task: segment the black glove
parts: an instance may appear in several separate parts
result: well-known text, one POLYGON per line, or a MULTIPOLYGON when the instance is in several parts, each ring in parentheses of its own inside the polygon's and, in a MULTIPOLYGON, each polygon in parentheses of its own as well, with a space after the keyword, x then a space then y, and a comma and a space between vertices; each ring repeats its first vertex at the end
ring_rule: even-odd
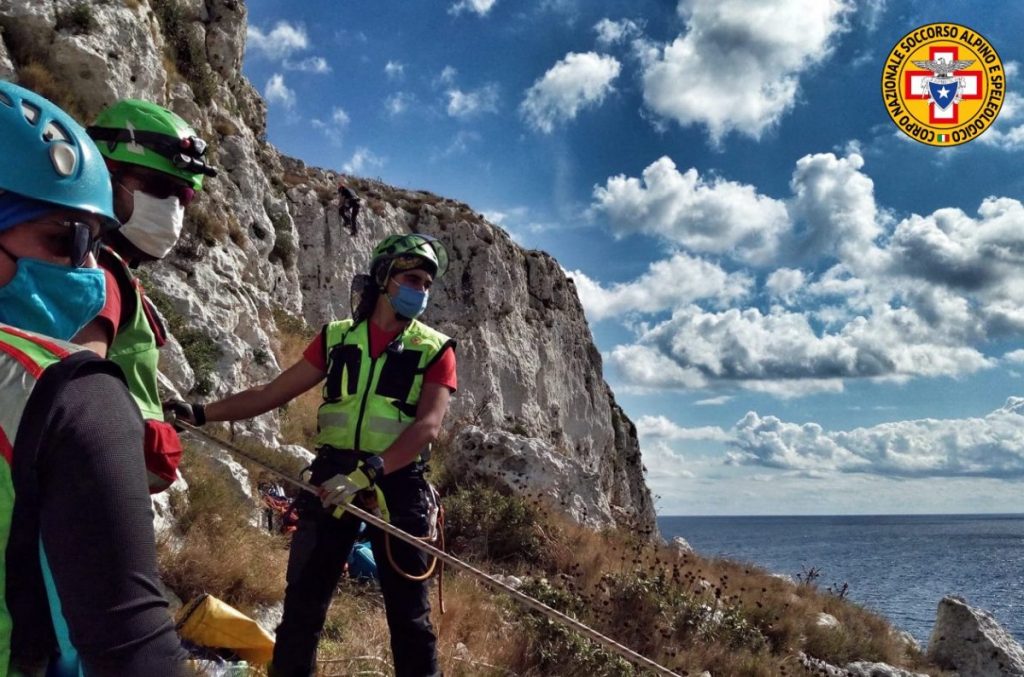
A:
MULTIPOLYGON (((181 421, 196 426, 201 426, 206 423, 205 406, 198 403, 191 403, 178 399, 172 399, 162 403, 163 412, 166 420, 173 425, 178 421, 181 421)), ((174 426, 180 432, 181 428, 174 426)))

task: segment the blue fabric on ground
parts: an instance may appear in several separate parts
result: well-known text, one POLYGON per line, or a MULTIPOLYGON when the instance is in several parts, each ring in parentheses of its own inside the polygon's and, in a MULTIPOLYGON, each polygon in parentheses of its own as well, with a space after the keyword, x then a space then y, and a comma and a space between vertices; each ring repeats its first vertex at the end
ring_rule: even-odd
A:
POLYGON ((349 570, 349 576, 354 579, 359 580, 368 580, 377 579, 377 569, 370 543, 366 541, 361 541, 356 543, 353 547, 348 560, 349 570))

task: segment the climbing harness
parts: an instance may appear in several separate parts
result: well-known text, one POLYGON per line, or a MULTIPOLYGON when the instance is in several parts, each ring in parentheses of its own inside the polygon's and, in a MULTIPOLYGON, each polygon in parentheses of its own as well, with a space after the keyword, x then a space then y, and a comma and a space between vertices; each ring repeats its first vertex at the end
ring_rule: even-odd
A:
MULTIPOLYGON (((437 560, 470 574, 489 587, 506 593, 524 605, 544 615, 569 627, 639 667, 670 677, 680 677, 680 675, 641 655, 573 618, 527 595, 469 564, 398 528, 355 505, 350 503, 344 506, 345 510, 388 535, 403 541, 432 556, 437 560)), ((185 422, 178 420, 176 425, 188 432, 258 466, 293 486, 317 494, 317 488, 271 466, 253 454, 185 422)))

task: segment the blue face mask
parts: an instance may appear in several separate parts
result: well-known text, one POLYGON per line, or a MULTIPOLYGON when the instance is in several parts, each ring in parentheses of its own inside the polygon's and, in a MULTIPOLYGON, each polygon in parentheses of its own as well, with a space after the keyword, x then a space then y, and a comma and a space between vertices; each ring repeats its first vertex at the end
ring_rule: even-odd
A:
POLYGON ((0 288, 0 322, 22 329, 62 340, 69 340, 98 314, 105 304, 105 277, 101 268, 73 268, 30 258, 18 258, 16 275, 6 285, 0 288))
POLYGON ((420 291, 410 287, 398 285, 398 292, 393 296, 388 296, 389 301, 393 309, 398 316, 408 319, 413 319, 419 316, 426 310, 428 304, 429 296, 428 291, 420 291))

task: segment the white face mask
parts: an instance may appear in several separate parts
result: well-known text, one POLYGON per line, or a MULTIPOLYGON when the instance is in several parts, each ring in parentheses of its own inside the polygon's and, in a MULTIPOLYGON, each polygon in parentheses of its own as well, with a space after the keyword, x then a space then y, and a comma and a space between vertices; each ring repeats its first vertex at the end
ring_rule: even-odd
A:
POLYGON ((159 199, 139 191, 133 191, 134 208, 131 217, 124 223, 119 232, 140 250, 159 259, 164 258, 174 246, 180 236, 183 226, 184 208, 176 196, 159 199))

